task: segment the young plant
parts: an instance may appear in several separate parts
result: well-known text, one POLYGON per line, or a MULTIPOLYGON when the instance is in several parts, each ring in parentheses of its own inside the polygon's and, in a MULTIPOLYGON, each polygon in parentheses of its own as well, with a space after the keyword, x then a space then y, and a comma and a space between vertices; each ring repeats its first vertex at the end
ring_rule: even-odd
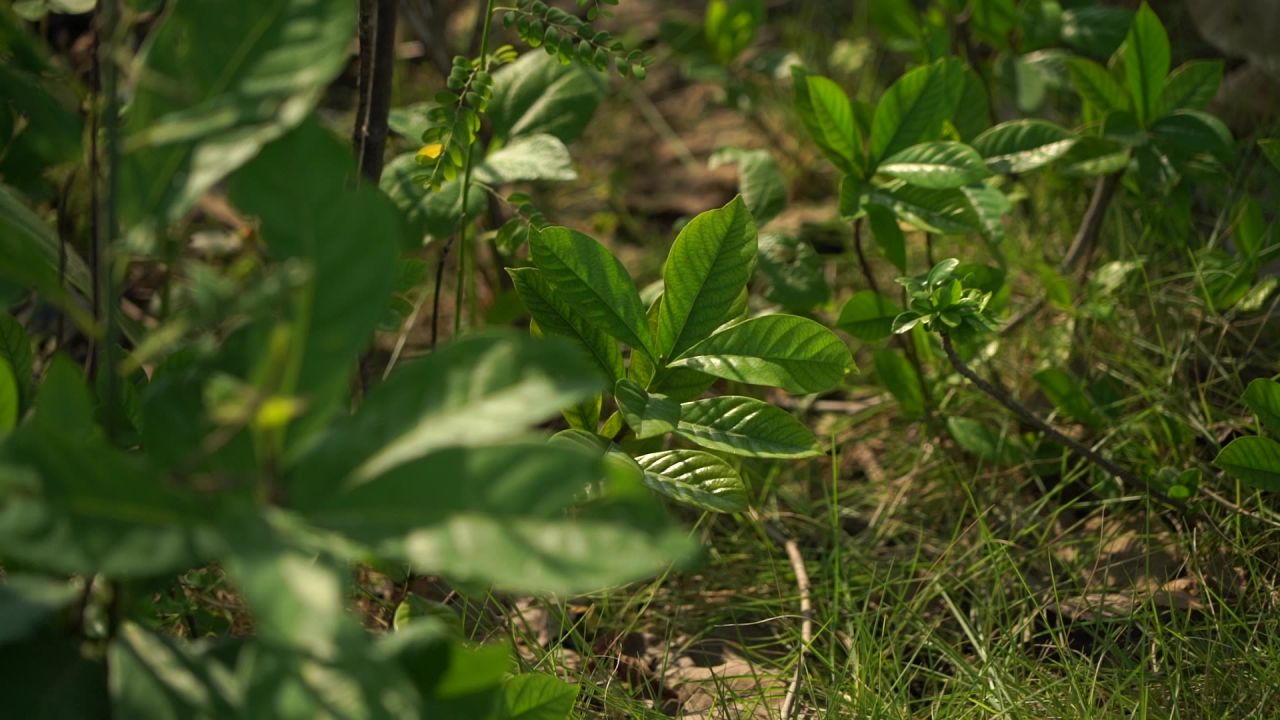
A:
MULTIPOLYGON (((616 441, 630 432, 638 441, 670 435, 707 450, 737 456, 763 458, 804 458, 822 452, 811 431, 790 414, 763 401, 744 396, 699 397, 719 378, 741 384, 775 387, 801 394, 824 392, 838 386, 854 366, 850 350, 839 337, 815 321, 782 313, 744 319, 748 286, 757 256, 756 227, 740 196, 722 208, 698 215, 679 232, 663 267, 663 291, 646 310, 627 271, 608 249, 588 236, 563 227, 549 227, 530 235, 531 266, 507 270, 531 315, 533 333, 569 337, 611 382, 611 386, 565 416, 574 429, 616 441), (612 396, 619 410, 600 422, 605 396, 612 396), (619 343, 630 349, 625 366, 619 343)), ((745 509, 746 491, 731 465, 703 450, 669 450, 637 457, 650 486, 680 502, 720 511, 745 509)))

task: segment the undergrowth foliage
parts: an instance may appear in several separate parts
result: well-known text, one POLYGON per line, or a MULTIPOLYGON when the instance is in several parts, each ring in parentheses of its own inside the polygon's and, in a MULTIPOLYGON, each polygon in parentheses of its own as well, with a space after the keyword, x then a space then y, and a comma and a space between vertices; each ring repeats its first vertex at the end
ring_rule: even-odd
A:
POLYGON ((768 129, 757 102, 766 87, 786 85, 794 145, 813 156, 825 210, 849 237, 849 258, 835 258, 783 230, 794 161, 769 148, 722 147, 708 161, 737 167, 739 195, 680 224, 654 284, 640 288, 612 246, 568 226, 541 187, 578 179, 570 146, 590 126, 612 83, 643 82, 656 59, 601 27, 616 0, 577 0, 575 10, 532 0, 480 6, 478 56, 452 59, 433 98, 390 111, 397 152, 375 183, 363 177, 320 102, 344 71, 358 16, 350 0, 264 0, 246 3, 22 2, 0 10, 0 616, 6 710, 16 717, 569 718, 581 689, 515 654, 509 643, 471 644, 452 610, 408 596, 414 578, 431 575, 465 596, 512 592, 564 599, 695 566, 702 552, 672 513, 754 514, 763 479, 842 450, 823 443, 795 409, 857 383, 878 385, 919 432, 949 442, 980 464, 1033 470, 1048 486, 1070 474, 1102 500, 1137 491, 1186 522, 1211 502, 1253 519, 1274 517, 1260 492, 1280 491, 1280 389, 1274 357, 1242 365, 1229 420, 1193 425, 1126 411, 1116 378, 1071 342, 1142 281, 1183 282, 1206 324, 1272 313, 1280 245, 1273 199, 1232 184, 1247 163, 1280 165, 1276 139, 1238 140, 1208 108, 1224 77, 1222 61, 1192 60, 1173 68, 1170 38, 1156 11, 1052 2, 871 2, 872 28, 908 66, 874 99, 797 58, 753 58, 751 48, 769 22, 761 0, 711 0, 699 28, 664 27, 682 39, 674 58, 722 82, 735 109, 768 129), (1073 316, 1068 347, 1043 350, 1031 380, 1045 402, 1033 407, 984 371, 1007 337, 1049 310, 1073 316), (1046 236, 1025 268, 1010 261, 1022 212, 1042 190, 1091 199, 1061 252, 1046 236), (92 11, 94 70, 82 79, 51 51, 37 21, 92 11), (366 570, 403 584, 390 633, 367 633, 348 609, 366 570), (955 394, 975 388, 1011 415, 1011 427, 955 412, 955 394), (175 601, 199 588, 235 606, 229 620, 175 601), (475 281, 490 270, 507 301, 480 314, 475 281), (432 338, 417 358, 402 354, 426 312, 432 338), (454 289, 452 330, 439 339, 443 287, 454 289), (1141 221, 1123 233, 1104 233, 1113 207, 1141 221), (1192 213, 1208 203, 1220 220, 1207 231, 1192 213), (853 349, 869 355, 874 371, 859 375, 853 349), (525 48, 490 42, 504 28, 525 48))

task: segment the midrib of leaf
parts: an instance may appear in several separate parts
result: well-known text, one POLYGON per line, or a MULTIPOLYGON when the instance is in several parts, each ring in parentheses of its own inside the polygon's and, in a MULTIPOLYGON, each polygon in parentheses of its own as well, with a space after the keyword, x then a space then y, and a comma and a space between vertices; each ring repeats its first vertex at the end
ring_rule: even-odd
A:
MULTIPOLYGON (((673 341, 672 346, 667 352, 668 354, 680 352, 681 345, 690 342, 685 340, 685 334, 688 329, 689 320, 700 299, 713 272, 722 260, 730 256, 728 245, 725 239, 729 237, 734 226, 738 224, 736 218, 734 223, 727 229, 719 243, 716 256, 705 274, 698 280, 697 291, 682 318, 680 324, 679 332, 673 341)), ((691 341, 690 347, 697 343, 700 339, 691 341)), ((741 213, 735 213, 735 218, 741 217, 741 213)), ((666 358, 658 358, 659 362, 666 358)))

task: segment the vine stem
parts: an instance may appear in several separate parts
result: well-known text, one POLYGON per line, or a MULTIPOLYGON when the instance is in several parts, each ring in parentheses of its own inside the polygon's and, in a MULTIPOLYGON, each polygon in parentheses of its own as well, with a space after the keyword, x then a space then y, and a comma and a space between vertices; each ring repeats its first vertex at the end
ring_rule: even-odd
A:
POLYGON ((941 339, 943 348, 952 365, 960 374, 1021 419, 1041 431, 1052 440, 1068 448, 1074 453, 1101 468, 1126 485, 1131 487, 1146 486, 1145 482, 1141 481, 1136 475, 1104 457, 1086 445, 1068 436, 1039 417, 1015 399, 1005 390, 981 377, 958 356, 948 334, 942 332, 941 339))

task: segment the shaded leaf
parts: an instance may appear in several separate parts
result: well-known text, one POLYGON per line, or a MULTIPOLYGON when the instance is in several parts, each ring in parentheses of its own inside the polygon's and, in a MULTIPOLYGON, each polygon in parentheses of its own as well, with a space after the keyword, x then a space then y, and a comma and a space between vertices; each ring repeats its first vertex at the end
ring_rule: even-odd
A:
MULTIPOLYGON (((264 0, 250 4, 182 3, 170 7, 149 36, 135 91, 123 119, 126 149, 120 169, 121 221, 139 248, 148 248, 154 232, 179 218, 209 188, 253 157, 263 146, 302 123, 329 83, 347 64, 348 47, 355 30, 355 9, 350 3, 303 0, 264 0)), ((285 165, 297 179, 295 170, 310 165, 285 165)))
POLYGON ((985 131, 973 140, 973 146, 983 157, 994 173, 1023 173, 1048 165, 1066 153, 1076 141, 1064 128, 1042 120, 1016 120, 1000 124, 985 131))
POLYGON ((982 158, 974 149, 962 143, 938 141, 921 143, 907 148, 882 161, 876 171, 917 186, 938 189, 955 188, 980 181, 991 174, 982 158))
POLYGON ((1170 48, 1168 35, 1158 17, 1144 1, 1135 15, 1124 45, 1124 68, 1129 91, 1134 103, 1134 110, 1142 127, 1150 126, 1159 116, 1164 85, 1170 69, 1170 48))
POLYGON ((894 318, 901 312, 901 308, 890 299, 871 290, 862 290, 851 296, 841 309, 836 325, 858 339, 867 342, 876 342, 891 337, 894 318))
POLYGON ((487 107, 487 114, 497 138, 505 140, 523 135, 547 133, 567 143, 582 134, 604 97, 604 84, 598 73, 585 69, 576 63, 564 64, 542 53, 525 53, 514 62, 495 71, 493 95, 487 107))
POLYGON ((651 394, 638 384, 624 378, 618 381, 614 389, 614 395, 619 409, 627 423, 633 430, 637 439, 643 439, 663 435, 675 430, 680 418, 680 404, 662 394, 651 394))
POLYGON ((878 348, 874 354, 874 363, 877 376, 898 402, 907 417, 918 417, 923 416, 925 409, 924 391, 921 379, 911 364, 900 351, 887 348, 878 348))
POLYGON ((739 190, 757 227, 765 225, 785 208, 787 200, 786 185, 780 169, 770 153, 765 150, 744 150, 736 148, 723 148, 713 153, 709 165, 713 169, 727 163, 737 163, 739 167, 739 190))

